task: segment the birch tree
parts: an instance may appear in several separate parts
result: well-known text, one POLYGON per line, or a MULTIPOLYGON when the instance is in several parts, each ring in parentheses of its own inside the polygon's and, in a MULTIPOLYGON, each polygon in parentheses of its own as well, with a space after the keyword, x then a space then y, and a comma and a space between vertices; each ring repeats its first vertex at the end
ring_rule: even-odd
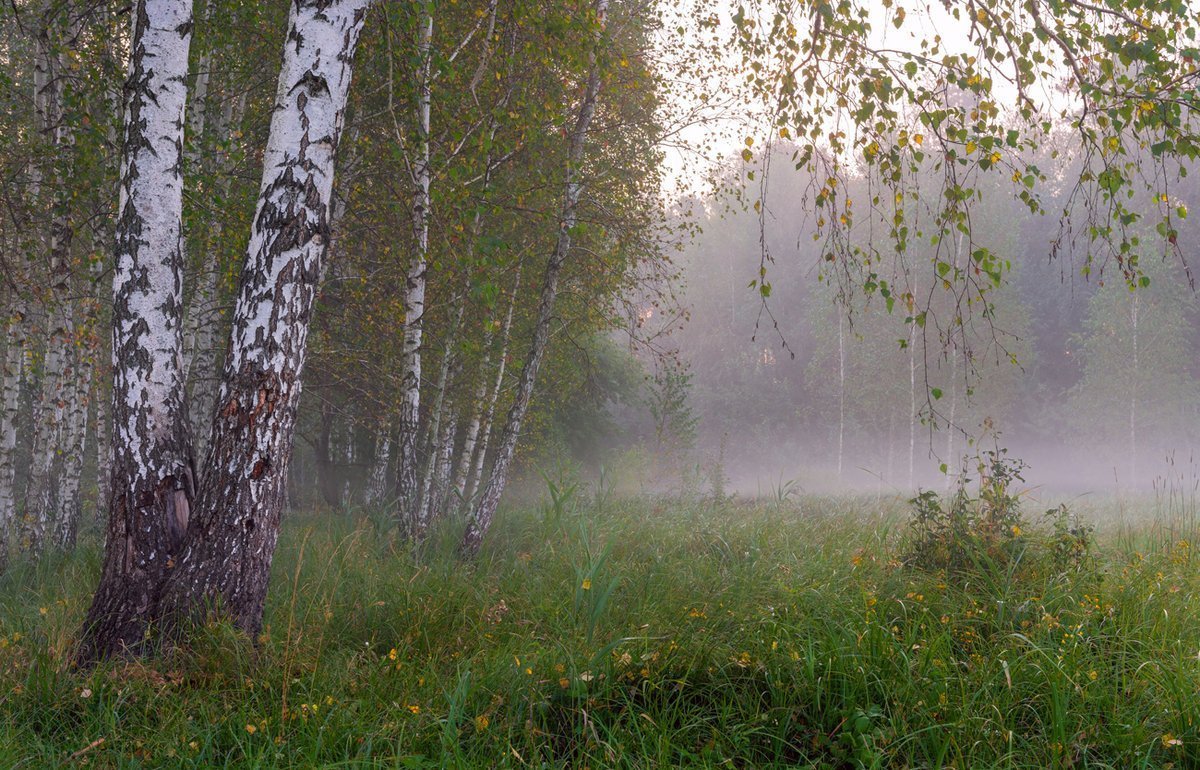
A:
POLYGON ((261 627, 269 570, 277 541, 295 425, 312 306, 329 240, 335 161, 342 134, 356 48, 371 0, 296 0, 292 3, 253 229, 233 315, 232 331, 194 517, 184 549, 166 587, 161 611, 169 625, 213 608, 215 601, 239 628, 255 636, 261 627))
POLYGON ((559 216, 557 239, 543 276, 535 325, 529 352, 519 378, 513 404, 510 408, 488 481, 477 504, 471 512, 459 549, 467 555, 477 554, 493 519, 503 492, 523 422, 531 400, 539 366, 546 350, 561 271, 570 253, 572 232, 576 224, 582 188, 579 176, 589 129, 595 114, 601 83, 601 69, 599 55, 608 4, 607 0, 597 0, 594 10, 595 46, 589 56, 589 68, 583 93, 569 138, 562 204, 559 216))
POLYGON ((113 328, 112 473, 104 564, 100 582, 85 621, 77 658, 83 662, 143 649, 149 623, 156 613, 162 583, 185 536, 195 493, 192 455, 188 437, 182 357, 182 160, 187 68, 192 26, 191 0, 139 0, 135 7, 131 63, 126 95, 113 288, 113 328))

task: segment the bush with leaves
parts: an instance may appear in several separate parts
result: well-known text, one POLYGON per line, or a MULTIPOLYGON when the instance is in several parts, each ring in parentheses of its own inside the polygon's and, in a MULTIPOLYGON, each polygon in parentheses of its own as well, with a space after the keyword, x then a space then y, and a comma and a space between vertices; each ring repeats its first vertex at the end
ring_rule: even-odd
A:
POLYGON ((1015 485, 1024 481, 1022 474, 1027 466, 1022 460, 1008 457, 1006 450, 998 448, 976 458, 977 479, 974 495, 971 490, 973 479, 968 473, 961 474, 955 492, 944 500, 936 492, 925 490, 909 501, 913 512, 909 524, 911 537, 904 560, 905 566, 957 575, 1007 571, 1019 562, 1034 564, 1048 559, 1057 571, 1080 566, 1090 553, 1092 528, 1079 524, 1064 504, 1047 512, 1053 532, 1044 538, 1025 517, 1015 485))

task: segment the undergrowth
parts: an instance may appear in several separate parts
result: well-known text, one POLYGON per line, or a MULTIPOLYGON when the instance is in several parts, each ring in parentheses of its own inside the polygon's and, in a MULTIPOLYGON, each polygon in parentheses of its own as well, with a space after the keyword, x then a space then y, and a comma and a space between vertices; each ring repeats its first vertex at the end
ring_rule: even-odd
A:
MULTIPOLYGON (((1076 522, 994 518, 994 536, 947 560, 913 561, 920 535, 906 527, 904 502, 792 497, 760 506, 607 500, 601 511, 581 501, 503 515, 478 562, 467 566, 453 559, 453 538, 445 536, 419 557, 397 546, 374 518, 292 516, 279 548, 263 637, 254 643, 219 625, 203 628, 186 652, 77 673, 65 663, 98 570, 97 547, 0 577, 0 767, 365 768, 445 767, 1180 768, 1200 765, 1198 580, 1186 541, 1148 552, 1126 531, 1119 544, 1102 538, 1073 555, 1076 522)), ((980 492, 965 493, 979 513, 980 492)))

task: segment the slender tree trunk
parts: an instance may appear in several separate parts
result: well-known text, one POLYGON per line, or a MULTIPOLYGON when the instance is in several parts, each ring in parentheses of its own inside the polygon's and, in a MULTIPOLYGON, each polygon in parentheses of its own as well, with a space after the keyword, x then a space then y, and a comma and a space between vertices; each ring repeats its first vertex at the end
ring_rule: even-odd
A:
POLYGON ((81 500, 80 496, 89 410, 92 402, 93 366, 94 350, 81 347, 77 351, 76 374, 73 393, 63 432, 61 472, 58 476, 59 498, 55 523, 55 545, 64 551, 73 548, 76 541, 81 511, 81 500))
POLYGON ((845 378, 844 315, 839 308, 838 313, 838 371, 839 383, 838 400, 839 412, 837 446, 837 476, 840 483, 843 476, 844 443, 845 423, 845 408, 846 404, 845 393, 845 378))
MULTIPOLYGON (((576 176, 583 159, 586 138, 595 110, 601 83, 600 72, 595 51, 590 55, 588 80, 570 138, 563 205, 560 214, 556 246, 546 266, 532 342, 520 376, 514 402, 510 408, 490 476, 477 506, 470 517, 460 545, 460 552, 472 556, 477 554, 496 512, 520 434, 521 427, 531 399, 538 370, 546 349, 561 270, 570 252, 572 230, 576 224, 582 189, 576 176)), ((599 39, 606 15, 607 0, 597 0, 595 7, 599 39)))
POLYGON ((367 487, 367 502, 371 505, 380 505, 384 500, 390 458, 392 438, 392 430, 390 425, 385 424, 377 434, 375 444, 375 451, 367 487))
POLYGON ((412 224, 416 251, 406 278, 403 362, 399 423, 400 435, 397 482, 399 524, 405 536, 416 543, 422 540, 427 523, 421 502, 418 481, 418 431, 420 410, 421 354, 424 319, 430 208, 431 161, 430 148, 431 82, 433 18, 431 0, 423 0, 421 7, 417 45, 418 66, 415 123, 417 138, 416 156, 413 160, 413 181, 412 224))
MULTIPOLYGON (((959 464, 954 454, 954 450, 956 426, 956 414, 958 398, 958 351, 959 347, 954 341, 954 331, 952 326, 948 342, 948 349, 951 367, 951 393, 950 408, 947 424, 948 431, 946 457, 947 470, 945 484, 945 488, 948 492, 958 474, 959 464)), ((963 236, 960 232, 958 236, 953 259, 953 269, 957 274, 963 242, 963 236)), ((966 335, 963 328, 960 324, 959 333, 966 335)))
POLYGON ((20 397, 25 349, 27 343, 25 309, 24 301, 17 296, 12 303, 5 329, 6 345, 0 384, 0 573, 6 568, 9 551, 8 536, 14 526, 16 510, 16 451, 18 436, 20 405, 20 397))
POLYGON ((316 467, 317 485, 324 502, 332 508, 336 508, 340 502, 336 475, 334 471, 332 435, 334 423, 334 416, 332 404, 327 401, 322 404, 319 430, 314 448, 314 456, 316 467))
POLYGON ((437 452, 433 455, 434 469, 428 494, 430 499, 430 520, 433 521, 445 512, 449 494, 448 494, 457 430, 457 419, 452 404, 447 400, 446 413, 442 421, 437 452))
POLYGON ((291 3, 289 25, 263 169, 259 200, 233 317, 233 327, 194 520, 184 550, 167 583, 162 609, 168 632, 187 619, 216 611, 230 618, 238 628, 256 638, 261 627, 264 600, 283 507, 312 308, 328 243, 336 152, 340 144, 355 50, 371 0, 296 0, 291 3))
POLYGON ((908 345, 909 353, 909 370, 910 378, 909 431, 908 471, 908 490, 914 490, 915 445, 917 418, 916 396, 915 323, 910 326, 908 345))
POLYGON ((182 361, 182 155, 188 57, 192 25, 191 0, 139 0, 134 7, 134 31, 122 143, 121 185, 115 249, 113 317, 112 480, 105 557, 100 582, 87 615, 77 658, 85 663, 116 654, 140 651, 146 643, 149 624, 155 616, 163 581, 186 532, 194 489, 193 464, 188 438, 182 361))
MULTIPOLYGON (((223 219, 218 215, 201 242, 203 258, 188 306, 185 337, 189 350, 186 369, 190 395, 191 433, 197 458, 204 458, 219 382, 219 341, 225 329, 220 304, 220 262, 216 245, 222 243, 223 219)), ((236 125, 240 123, 245 104, 245 95, 238 99, 227 101, 216 120, 215 130, 218 136, 224 136, 236 125)), ((227 199, 232 179, 227 156, 219 158, 221 178, 217 185, 221 199, 227 199)), ((203 475, 203 465, 198 468, 199 475, 203 475)))
MULTIPOLYGON (((50 290, 45 355, 40 393, 35 409, 34 438, 26 505, 27 540, 33 553, 39 553, 48 542, 54 522, 58 517, 59 486, 56 471, 62 457, 60 450, 65 417, 70 408, 69 399, 73 394, 70 350, 75 334, 71 296, 71 243, 73 234, 70 223, 71 201, 65 180, 70 176, 69 159, 74 137, 65 109, 66 68, 61 55, 52 51, 50 23, 48 19, 37 40, 38 54, 35 67, 43 70, 39 80, 43 82, 39 115, 42 131, 52 136, 55 153, 60 165, 56 166, 53 176, 58 182, 53 198, 49 235, 50 290)), ((78 20, 68 18, 64 33, 65 40, 72 40, 78 28, 78 20)))
POLYGON ((451 327, 447 332, 443 347, 435 398, 430 420, 428 457, 422 483, 422 492, 420 520, 426 523, 430 522, 437 508, 434 491, 437 468, 444 443, 443 426, 448 412, 446 394, 453 366, 454 347, 464 314, 467 294, 470 288, 468 280, 458 304, 451 327))
POLYGON ((93 400, 93 413, 96 448, 96 476, 97 488, 95 517, 100 524, 104 525, 110 499, 111 481, 112 436, 110 413, 112 397, 108 387, 112 380, 111 356, 98 351, 94 369, 93 400))
MULTIPOLYGON (((1138 463, 1137 424, 1138 398, 1138 386, 1130 387, 1129 420, 1129 476, 1128 485, 1131 490, 1135 489, 1138 463)), ((1132 293, 1130 314, 1132 337, 1132 352, 1131 371, 1135 380, 1140 375, 1139 364, 1139 323, 1140 295, 1136 291, 1132 293)))
MULTIPOLYGON (((477 434, 482 421, 482 433, 477 447, 472 439, 473 455, 464 448, 464 455, 471 464, 470 473, 464 480, 464 484, 459 496, 465 506, 471 507, 477 489, 482 480, 483 470, 491 434, 494 423, 495 411, 503 384, 508 358, 512 322, 520 286, 521 273, 519 265, 501 335, 499 360, 494 381, 489 393, 483 390, 486 386, 486 382, 481 382, 481 397, 486 394, 486 404, 483 408, 482 420, 477 417, 475 421, 477 434)), ((482 370, 486 371, 486 363, 482 370)))

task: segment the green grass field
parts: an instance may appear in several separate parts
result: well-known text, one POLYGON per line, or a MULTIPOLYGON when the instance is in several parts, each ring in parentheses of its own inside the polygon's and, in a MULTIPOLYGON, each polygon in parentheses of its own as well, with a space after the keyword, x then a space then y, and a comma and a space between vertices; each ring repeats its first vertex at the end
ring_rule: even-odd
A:
POLYGON ((506 511, 476 564, 456 563, 447 539, 432 542, 422 558, 398 549, 370 516, 294 516, 284 525, 263 637, 254 645, 219 625, 201 629, 188 652, 79 674, 66 664, 100 562, 96 545, 62 561, 14 570, 0 581, 0 768, 133 767, 471 767, 1156 768, 1200 766, 1200 626, 1197 621, 1199 580, 1187 531, 1170 531, 1162 524, 1120 525, 1109 511, 1089 555, 1066 568, 1051 559, 1051 534, 1034 517, 1006 543, 1008 558, 950 572, 906 566, 906 505, 870 499, 796 499, 751 505, 641 500, 506 511))

